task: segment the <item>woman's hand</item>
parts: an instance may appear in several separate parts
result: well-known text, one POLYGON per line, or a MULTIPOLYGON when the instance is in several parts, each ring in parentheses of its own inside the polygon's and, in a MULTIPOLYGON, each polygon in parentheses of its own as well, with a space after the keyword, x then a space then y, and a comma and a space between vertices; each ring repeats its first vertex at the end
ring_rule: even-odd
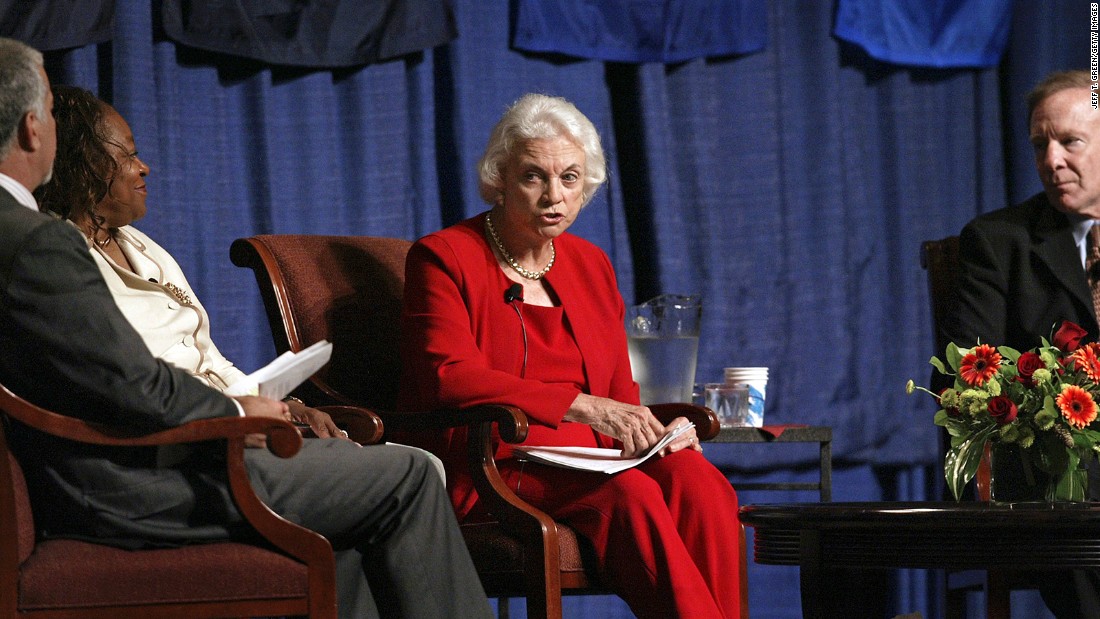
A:
POLYGON ((297 400, 287 400, 290 420, 297 423, 309 425, 318 438, 336 438, 350 441, 346 432, 338 428, 330 416, 326 413, 317 409, 309 407, 297 400))
POLYGON ((653 415, 649 408, 644 406, 627 404, 610 399, 581 393, 573 402, 563 419, 587 424, 597 431, 623 442, 623 457, 636 457, 658 442, 667 430, 653 415))
MULTIPOLYGON (((701 453, 702 448, 697 436, 695 427, 691 427, 680 435, 671 443, 663 448, 659 455, 662 457, 686 448, 690 448, 701 453)), ((671 422, 665 429, 666 434, 682 424, 689 423, 687 419, 683 417, 678 417, 671 422)))

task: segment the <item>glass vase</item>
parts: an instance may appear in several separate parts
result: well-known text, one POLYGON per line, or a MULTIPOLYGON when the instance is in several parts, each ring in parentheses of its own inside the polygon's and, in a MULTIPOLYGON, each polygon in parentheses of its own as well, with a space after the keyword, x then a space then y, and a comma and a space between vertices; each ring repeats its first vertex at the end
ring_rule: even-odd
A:
POLYGON ((1037 455, 1014 444, 991 443, 988 455, 990 473, 988 483, 990 501, 996 503, 1034 502, 1061 503, 1086 501, 1088 493, 1088 479, 1086 467, 1077 465, 1076 458, 1072 463, 1073 469, 1052 475, 1044 471, 1034 462, 1037 455))

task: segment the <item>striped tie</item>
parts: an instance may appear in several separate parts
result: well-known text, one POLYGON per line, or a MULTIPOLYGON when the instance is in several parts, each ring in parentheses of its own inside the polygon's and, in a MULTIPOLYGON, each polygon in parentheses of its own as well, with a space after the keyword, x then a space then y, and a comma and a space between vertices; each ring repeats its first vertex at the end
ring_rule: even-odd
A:
POLYGON ((1088 283, 1091 291, 1095 316, 1100 320, 1100 221, 1090 229, 1087 240, 1086 263, 1086 274, 1088 283))

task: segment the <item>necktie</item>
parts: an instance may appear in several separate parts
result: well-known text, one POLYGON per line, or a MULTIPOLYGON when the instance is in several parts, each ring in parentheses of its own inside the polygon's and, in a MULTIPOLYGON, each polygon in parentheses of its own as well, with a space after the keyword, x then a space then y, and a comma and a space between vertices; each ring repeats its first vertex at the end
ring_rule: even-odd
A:
POLYGON ((1095 315, 1100 319, 1100 225, 1095 225, 1090 229, 1087 240, 1086 261, 1086 274, 1092 297, 1095 315))

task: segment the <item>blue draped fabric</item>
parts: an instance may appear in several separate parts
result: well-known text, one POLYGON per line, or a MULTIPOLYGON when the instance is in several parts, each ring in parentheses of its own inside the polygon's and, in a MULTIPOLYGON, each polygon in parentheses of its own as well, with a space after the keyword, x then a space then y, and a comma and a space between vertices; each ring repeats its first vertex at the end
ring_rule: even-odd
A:
POLYGON ((112 38, 115 0, 68 0, 64 2, 48 2, 36 0, 0 0, 0 36, 17 39, 43 51, 78 47, 105 41, 112 38))
POLYGON ((206 0, 162 0, 162 15, 165 32, 175 41, 196 47, 259 60, 272 64, 315 67, 341 67, 359 65, 383 59, 390 59, 445 43, 455 37, 453 18, 447 0, 373 0, 369 2, 351 2, 340 0, 302 0, 290 3, 274 3, 269 0, 239 0, 229 3, 206 0))
MULTIPOLYGON (((760 53, 670 65, 611 63, 522 53, 509 48, 514 9, 504 3, 454 0, 456 39, 446 45, 370 66, 324 71, 277 67, 180 46, 157 35, 161 17, 142 0, 118 0, 113 41, 46 55, 53 81, 83 85, 111 101, 131 124, 143 160, 150 164, 148 215, 137 225, 176 255, 211 315, 213 336, 224 354, 250 372, 275 354, 252 275, 228 262, 228 247, 235 238, 261 233, 364 234, 412 239, 481 211, 474 168, 490 129, 506 106, 528 90, 567 96, 594 121, 607 148, 610 179, 571 229, 609 252, 626 302, 636 303, 662 292, 704 294, 705 304, 698 381, 716 380, 727 365, 770 366, 766 422, 831 425, 834 429, 835 501, 938 498, 938 440, 930 398, 904 395, 905 380, 928 378, 932 339, 925 276, 917 261, 920 241, 956 234, 973 215, 1003 206, 1037 184, 1019 103, 1025 90, 1052 68, 1087 67, 1087 16, 1078 2, 1043 11, 1018 0, 1005 62, 1000 69, 908 70, 869 59, 859 48, 832 38, 833 8, 827 3, 770 0, 767 4, 767 48, 760 53)), ((809 480, 815 477, 816 450, 708 445, 705 454, 738 480, 809 480)), ((749 571, 753 617, 799 617, 797 569, 752 565, 749 571)), ((895 610, 939 617, 934 575, 904 572, 897 578, 895 610)), ((618 600, 599 597, 567 600, 567 616, 629 617, 618 600)), ((741 503, 815 499, 806 493, 744 492, 741 503)), ((1041 617, 1039 607, 1022 605, 1024 616, 1041 617)))
POLYGON ((839 38, 859 45, 875 59, 905 65, 940 68, 961 67, 996 67, 1008 39, 1013 0, 838 0, 835 33, 839 38))
POLYGON ((581 58, 638 63, 654 62, 673 63, 699 58, 745 54, 761 50, 767 43, 767 8, 765 0, 515 0, 516 23, 513 45, 519 50, 557 53, 581 58))

